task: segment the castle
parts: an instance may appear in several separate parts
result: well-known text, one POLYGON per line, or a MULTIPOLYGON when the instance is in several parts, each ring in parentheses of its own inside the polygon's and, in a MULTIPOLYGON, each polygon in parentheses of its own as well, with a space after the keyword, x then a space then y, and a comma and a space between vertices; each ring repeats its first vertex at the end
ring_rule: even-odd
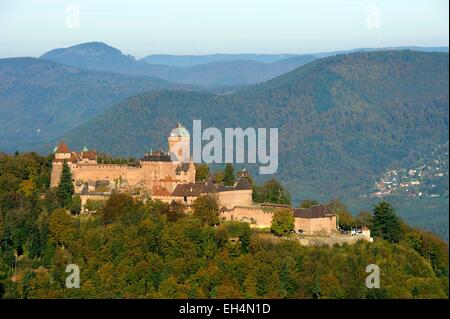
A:
POLYGON ((213 192, 217 194, 220 206, 230 209, 236 206, 252 206, 252 187, 244 171, 233 186, 214 185, 211 177, 205 182, 195 182, 196 171, 194 163, 189 155, 190 143, 190 136, 188 132, 180 123, 172 130, 168 138, 168 152, 160 151, 146 153, 139 161, 139 165, 134 166, 125 164, 106 164, 98 162, 96 151, 90 151, 86 147, 80 152, 71 151, 65 143, 61 142, 55 149, 55 157, 52 164, 51 181, 50 187, 57 187, 61 176, 63 162, 66 161, 71 171, 75 194, 81 196, 83 206, 88 199, 101 199, 109 196, 113 190, 143 195, 166 202, 177 201, 190 206, 196 198, 202 195, 213 192))
MULTIPOLYGON (((121 164, 107 164, 99 162, 96 151, 89 150, 85 147, 81 152, 72 151, 62 142, 55 148, 51 174, 51 187, 58 187, 64 161, 68 164, 71 171, 75 194, 80 196, 83 209, 88 200, 106 200, 113 191, 128 192, 135 196, 141 196, 168 203, 178 202, 189 208, 198 196, 213 194, 217 197, 220 209, 220 217, 224 220, 236 220, 250 223, 252 227, 266 228, 271 226, 273 213, 278 209, 290 208, 285 206, 266 204, 252 204, 252 185, 244 169, 231 187, 215 183, 210 175, 205 182, 196 182, 196 169, 194 163, 189 155, 190 145, 190 136, 188 132, 180 123, 172 131, 168 138, 168 152, 160 151, 147 153, 140 159, 137 165, 121 164)), ((319 205, 306 209, 294 209, 295 230, 308 234, 321 233, 331 234, 336 231, 336 216, 332 214, 327 206, 319 205)))

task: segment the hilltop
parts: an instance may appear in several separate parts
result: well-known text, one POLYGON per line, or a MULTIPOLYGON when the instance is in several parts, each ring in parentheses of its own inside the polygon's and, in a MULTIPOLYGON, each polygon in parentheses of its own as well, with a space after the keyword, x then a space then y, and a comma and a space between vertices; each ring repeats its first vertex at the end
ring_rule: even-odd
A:
MULTIPOLYGON (((337 197, 354 200, 372 188, 374 183, 386 170, 400 165, 407 166, 415 161, 418 153, 429 152, 437 145, 448 142, 448 54, 407 51, 387 51, 341 55, 318 60, 265 83, 242 90, 234 94, 219 96, 203 92, 156 92, 135 96, 112 107, 103 114, 66 134, 63 138, 76 148, 85 145, 120 155, 140 155, 146 148, 157 145, 163 146, 164 130, 176 121, 180 121, 189 127, 194 119, 201 119, 204 127, 279 127, 279 170, 276 176, 287 185, 296 201, 305 198, 315 197, 321 198, 337 197)), ((422 218, 419 223, 427 223, 426 218, 422 218)))
POLYGON ((105 72, 85 70, 76 67, 59 64, 52 61, 27 57, 19 58, 0 59, 0 123, 2 129, 0 133, 0 150, 13 152, 16 150, 33 149, 40 143, 60 135, 103 112, 109 105, 136 94, 153 90, 169 88, 184 89, 183 85, 176 85, 166 81, 149 77, 139 76, 130 76, 105 72))
POLYGON ((60 63, 90 70, 99 70, 131 75, 144 75, 159 78, 176 83, 209 86, 227 86, 248 85, 266 81, 294 69, 299 66, 317 59, 311 55, 238 55, 223 55, 199 56, 195 58, 187 56, 176 58, 166 57, 171 61, 180 61, 168 66, 164 56, 148 57, 138 61, 132 56, 123 54, 120 50, 100 42, 88 42, 66 48, 55 49, 43 54, 40 58, 54 61, 60 63), (192 60, 198 63, 188 63, 192 60))

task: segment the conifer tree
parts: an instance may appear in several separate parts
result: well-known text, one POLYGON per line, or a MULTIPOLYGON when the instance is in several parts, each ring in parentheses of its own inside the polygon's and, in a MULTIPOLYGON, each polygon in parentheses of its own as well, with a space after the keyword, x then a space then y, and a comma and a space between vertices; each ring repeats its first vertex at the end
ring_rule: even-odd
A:
POLYGON ((233 168, 232 164, 228 163, 225 168, 224 175, 224 179, 223 179, 225 187, 226 186, 233 186, 235 182, 234 168, 233 168))
POLYGON ((205 181, 208 177, 209 172, 209 168, 207 164, 201 163, 203 164, 196 165, 196 173, 195 180, 198 181, 205 181))
POLYGON ((401 240, 402 234, 401 226, 399 218, 396 216, 394 208, 387 202, 383 201, 376 205, 373 212, 373 232, 374 236, 380 237, 388 241, 393 242, 398 242, 401 240))
POLYGON ((62 166, 62 171, 57 191, 57 195, 60 200, 66 207, 70 205, 71 199, 74 192, 74 188, 72 182, 72 175, 70 171, 70 169, 65 159, 62 166))

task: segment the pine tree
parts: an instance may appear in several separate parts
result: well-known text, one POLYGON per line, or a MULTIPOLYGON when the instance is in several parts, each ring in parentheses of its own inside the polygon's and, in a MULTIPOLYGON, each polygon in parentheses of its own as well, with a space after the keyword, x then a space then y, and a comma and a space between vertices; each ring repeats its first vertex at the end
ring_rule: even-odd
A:
POLYGON ((203 164, 200 164, 196 165, 196 173, 195 180, 198 181, 206 181, 206 180, 208 177, 209 172, 209 168, 207 164, 201 163, 203 164))
POLYGON ((225 168, 224 175, 224 179, 223 179, 225 187, 226 186, 233 186, 235 182, 234 168, 233 168, 232 164, 228 163, 225 168))
POLYGON ((62 168, 62 173, 61 173, 59 185, 57 191, 57 195, 60 200, 66 207, 70 205, 71 199, 74 192, 74 188, 72 182, 72 175, 70 171, 70 169, 66 161, 67 160, 64 160, 62 168))
POLYGON ((402 234, 401 226, 399 218, 396 216, 394 208, 387 202, 383 201, 375 206, 373 213, 373 232, 374 236, 380 237, 388 241, 393 242, 398 242, 401 240, 402 234))

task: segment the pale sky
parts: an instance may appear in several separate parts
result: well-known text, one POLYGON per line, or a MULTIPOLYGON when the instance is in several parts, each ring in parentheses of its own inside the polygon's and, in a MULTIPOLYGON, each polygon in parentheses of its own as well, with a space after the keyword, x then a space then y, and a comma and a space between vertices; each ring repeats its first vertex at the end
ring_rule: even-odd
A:
POLYGON ((154 0, 148 1, 124 0, 0 0, 0 57, 25 56, 38 56, 51 49, 70 46, 84 42, 97 41, 104 42, 138 58, 151 54, 272 53, 309 53, 367 47, 381 47, 410 45, 425 46, 448 46, 449 10, 449 0, 377 0, 367 1, 359 0, 154 0))

